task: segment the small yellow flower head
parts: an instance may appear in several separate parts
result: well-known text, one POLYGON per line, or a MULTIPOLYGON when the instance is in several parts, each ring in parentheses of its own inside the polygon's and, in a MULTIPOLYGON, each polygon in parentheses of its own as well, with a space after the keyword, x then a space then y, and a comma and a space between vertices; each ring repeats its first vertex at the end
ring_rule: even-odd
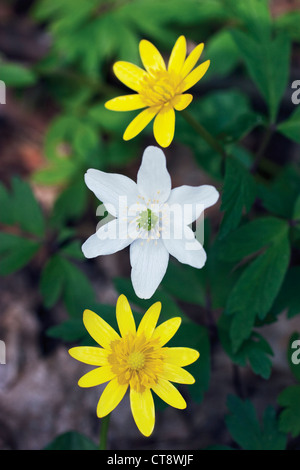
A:
POLYGON ((205 44, 198 44, 186 59, 186 40, 184 36, 180 36, 174 46, 167 67, 160 53, 154 45, 145 39, 141 41, 139 47, 140 54, 145 70, 129 62, 121 61, 115 63, 113 69, 118 79, 131 89, 137 92, 136 94, 122 96, 112 99, 105 103, 106 108, 115 111, 130 111, 145 108, 128 126, 123 136, 124 140, 130 140, 140 133, 151 121, 155 117, 153 128, 155 139, 161 147, 168 147, 173 140, 175 128, 175 110, 182 111, 191 103, 193 95, 183 93, 196 84, 205 74, 210 64, 209 59, 195 68, 205 44))
POLYGON ((122 294, 118 299, 116 307, 116 314, 120 335, 107 323, 95 313, 85 309, 83 317, 84 324, 88 332, 101 347, 74 347, 69 350, 69 354, 75 359, 97 367, 80 378, 78 385, 82 387, 90 387, 108 382, 100 398, 97 408, 97 414, 100 419, 109 414, 122 400, 128 388, 130 388, 130 403, 133 416, 137 426, 142 434, 149 436, 153 431, 155 420, 154 402, 151 390, 169 405, 182 410, 187 406, 184 398, 170 381, 187 384, 195 383, 193 376, 181 367, 191 364, 198 359, 199 353, 194 349, 179 347, 163 347, 173 337, 180 325, 181 321, 179 317, 172 318, 156 327, 161 308, 161 302, 154 303, 144 315, 137 329, 131 309, 126 297, 122 294))

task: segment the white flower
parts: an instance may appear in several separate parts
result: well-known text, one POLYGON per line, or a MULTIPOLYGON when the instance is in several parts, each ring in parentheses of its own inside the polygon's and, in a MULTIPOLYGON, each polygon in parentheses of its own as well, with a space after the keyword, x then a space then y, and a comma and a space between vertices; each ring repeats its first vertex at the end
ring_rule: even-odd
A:
POLYGON ((171 179, 166 167, 166 159, 162 150, 156 147, 150 146, 145 149, 137 178, 137 183, 123 175, 106 173, 95 169, 89 169, 85 175, 85 181, 88 187, 104 205, 107 211, 115 218, 98 229, 82 246, 82 250, 86 258, 93 258, 100 255, 108 255, 116 252, 130 245, 131 278, 136 295, 141 298, 148 299, 153 295, 163 278, 167 269, 170 254, 180 262, 198 268, 202 268, 206 261, 206 253, 189 225, 200 217, 203 210, 216 203, 220 194, 213 186, 205 185, 197 187, 183 186, 171 190, 171 179))

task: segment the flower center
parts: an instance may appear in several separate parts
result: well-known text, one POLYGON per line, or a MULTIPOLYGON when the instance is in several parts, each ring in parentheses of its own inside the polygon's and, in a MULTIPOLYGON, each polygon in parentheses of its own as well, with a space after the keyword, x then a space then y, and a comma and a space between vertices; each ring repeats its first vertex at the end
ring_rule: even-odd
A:
POLYGON ((135 391, 142 392, 147 388, 151 388, 156 384, 159 375, 162 371, 164 357, 160 347, 158 345, 158 340, 148 340, 143 336, 138 336, 127 334, 126 336, 111 343, 111 354, 107 357, 112 369, 116 375, 120 384, 129 384, 135 391))
POLYGON ((147 106, 162 105, 169 103, 176 95, 181 93, 181 77, 173 73, 169 73, 168 71, 164 70, 154 70, 148 73, 141 83, 141 88, 139 93, 142 98, 147 106))
POLYGON ((139 352, 134 352, 130 354, 128 358, 128 366, 132 369, 137 370, 142 369, 145 363, 145 357, 143 353, 139 352))
POLYGON ((158 221, 159 217, 152 212, 148 207, 147 209, 143 211, 139 214, 139 218, 137 219, 138 227, 145 230, 149 232, 155 227, 158 221))

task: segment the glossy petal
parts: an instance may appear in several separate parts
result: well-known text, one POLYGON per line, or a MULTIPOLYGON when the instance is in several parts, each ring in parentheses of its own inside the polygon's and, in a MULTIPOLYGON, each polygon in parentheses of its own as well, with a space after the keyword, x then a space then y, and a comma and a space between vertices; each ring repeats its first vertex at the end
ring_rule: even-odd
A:
POLYGON ((114 329, 98 315, 90 310, 85 310, 83 316, 83 321, 86 328, 89 333, 94 340, 104 348, 110 348, 110 344, 112 341, 120 339, 120 337, 114 329))
POLYGON ((189 74, 188 74, 184 80, 183 85, 183 92, 189 89, 195 85, 204 75, 209 67, 210 63, 208 59, 207 61, 201 64, 197 67, 189 74))
POLYGON ((115 377, 115 373, 112 372, 111 366, 104 366, 95 369, 89 372, 80 378, 78 382, 78 386, 86 388, 87 387, 91 387, 99 385, 109 381, 115 377))
POLYGON ((82 362, 87 364, 99 366, 103 366, 108 364, 107 358, 108 354, 108 351, 104 349, 97 347, 93 347, 84 346, 80 347, 75 347, 68 350, 69 354, 74 358, 82 362))
POLYGON ((181 71, 181 75, 183 78, 187 76, 191 71, 194 67, 198 61, 202 53, 204 47, 204 43, 200 43, 202 44, 197 45, 188 56, 183 66, 181 71))
POLYGON ((174 137, 175 127, 175 112, 172 106, 164 106, 159 112, 156 117, 154 121, 153 129, 155 138, 158 143, 161 147, 168 147, 171 143, 174 137))
POLYGON ((115 409, 120 402, 123 398, 128 388, 128 384, 122 384, 124 385, 119 384, 118 379, 116 378, 110 381, 104 390, 101 396, 97 406, 97 417, 101 418, 107 415, 114 409, 115 409))
POLYGON ((178 329, 181 323, 181 318, 179 317, 174 317, 164 322, 157 327, 154 332, 152 336, 152 339, 156 339, 158 340, 158 344, 161 348, 163 346, 174 336, 178 329))
POLYGON ((154 294, 165 274, 167 269, 169 258, 169 254, 161 239, 155 240, 143 240, 143 241, 136 239, 130 246, 130 259, 132 267, 131 276, 133 287, 137 296, 143 299, 149 299, 154 294))
POLYGON ((141 320, 141 321, 138 328, 137 335, 138 336, 144 335, 145 338, 149 339, 152 335, 157 323, 161 310, 161 304, 160 302, 156 302, 151 306, 149 308, 146 312, 141 320))
POLYGON ((181 94, 183 95, 178 95, 173 98, 172 102, 172 106, 173 104, 175 110, 180 111, 184 110, 187 106, 188 107, 191 102, 193 98, 194 97, 190 94, 181 94))
POLYGON ((136 424, 140 431, 143 435, 147 436, 151 435, 154 427, 155 421, 155 410, 153 398, 152 394, 150 389, 146 389, 144 392, 140 393, 131 388, 130 391, 130 401, 132 413, 136 424))
POLYGON ((151 121, 156 115, 161 107, 153 106, 155 107, 151 107, 144 110, 135 117, 130 123, 127 127, 124 133, 123 138, 125 141, 130 140, 140 133, 151 121))
POLYGON ((120 295, 117 301, 116 310, 116 314, 118 326, 122 337, 124 337, 128 334, 135 334, 136 332, 135 320, 134 319, 131 308, 127 299, 124 295, 120 295))
POLYGON ((171 178, 166 166, 166 159, 162 150, 157 147, 150 146, 145 149, 143 154, 142 161, 137 177, 137 186, 140 194, 147 199, 158 201, 161 203, 165 202, 169 197, 171 190, 171 178))
POLYGON ((114 64, 113 69, 116 76, 119 80, 127 86, 135 91, 139 91, 140 87, 140 83, 146 76, 146 72, 139 67, 131 63, 124 61, 119 61, 114 64))
POLYGON ((163 371, 160 376, 166 380, 167 380, 178 383, 187 384, 191 384, 195 383, 195 380, 193 376, 187 371, 178 366, 173 364, 165 363, 164 366, 163 371))
POLYGON ((200 355, 198 351, 191 348, 181 347, 171 347, 169 348, 167 347, 162 349, 166 362, 182 367, 186 366, 193 363, 198 359, 200 355))
POLYGON ((177 40, 172 50, 169 61, 168 66, 168 71, 177 73, 179 74, 182 68, 185 61, 186 55, 186 40, 184 36, 180 36, 177 40))
POLYGON ((147 40, 141 40, 139 46, 139 48, 141 59, 145 68, 150 74, 152 70, 166 70, 165 63, 160 53, 156 47, 152 43, 147 40))
POLYGON ((129 95, 121 96, 114 98, 110 100, 105 103, 105 107, 110 110, 117 111, 130 111, 140 109, 146 107, 146 106, 143 100, 140 96, 139 94, 132 94, 134 95, 129 95))
POLYGON ((108 212, 114 216, 120 216, 124 207, 136 203, 138 196, 138 191, 136 183, 125 175, 109 173, 94 169, 89 169, 85 175, 85 182, 88 187, 105 206, 108 212))
POLYGON ((132 238, 133 234, 131 232, 129 237, 126 221, 115 219, 107 224, 103 225, 98 231, 87 239, 82 246, 83 255, 87 258, 93 258, 102 255, 109 255, 117 252, 125 248, 131 244, 133 240, 132 238))
POLYGON ((180 393, 173 384, 172 384, 167 380, 160 378, 156 384, 152 388, 153 391, 164 401, 169 405, 173 407, 179 409, 183 409, 187 407, 186 403, 184 399, 180 393))

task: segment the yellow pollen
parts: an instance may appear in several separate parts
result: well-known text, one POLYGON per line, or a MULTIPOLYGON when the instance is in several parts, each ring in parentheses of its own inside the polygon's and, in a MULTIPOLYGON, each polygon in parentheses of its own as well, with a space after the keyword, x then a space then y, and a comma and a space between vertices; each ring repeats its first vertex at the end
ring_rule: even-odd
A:
POLYGON ((142 369, 145 363, 145 357, 143 353, 139 352, 134 352, 130 354, 128 358, 128 366, 132 369, 137 370, 142 369))

